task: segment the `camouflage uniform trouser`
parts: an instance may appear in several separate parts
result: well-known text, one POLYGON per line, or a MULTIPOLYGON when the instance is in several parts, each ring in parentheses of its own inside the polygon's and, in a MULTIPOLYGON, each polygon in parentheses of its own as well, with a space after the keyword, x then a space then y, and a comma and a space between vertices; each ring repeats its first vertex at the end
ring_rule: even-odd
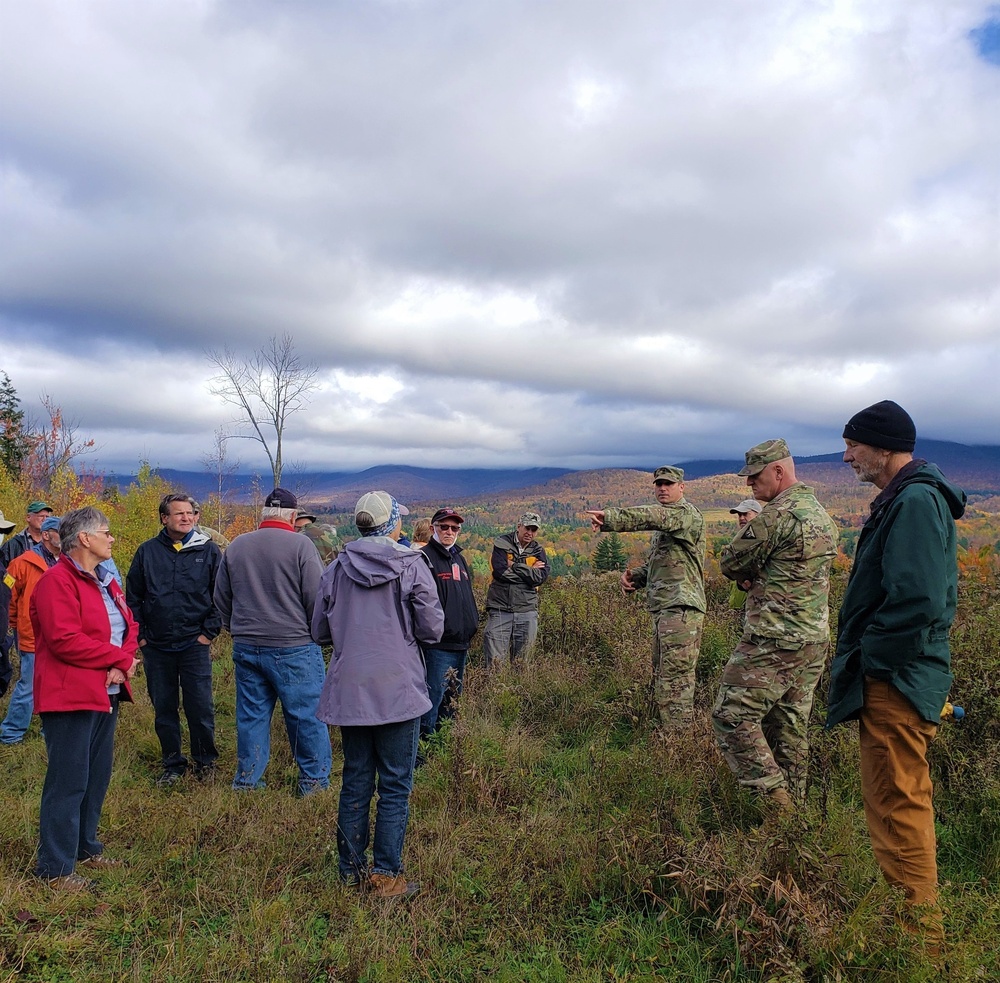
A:
POLYGON ((658 710, 662 726, 666 728, 682 728, 689 725, 693 716, 696 664, 699 655, 704 614, 693 608, 671 608, 654 616, 654 639, 652 685, 653 698, 658 710))
POLYGON ((724 671, 712 718, 718 744, 727 763, 741 785, 764 793, 784 786, 798 801, 805 798, 808 759, 807 727, 816 688, 827 658, 829 642, 806 643, 792 648, 789 643, 754 636, 739 643, 724 671))

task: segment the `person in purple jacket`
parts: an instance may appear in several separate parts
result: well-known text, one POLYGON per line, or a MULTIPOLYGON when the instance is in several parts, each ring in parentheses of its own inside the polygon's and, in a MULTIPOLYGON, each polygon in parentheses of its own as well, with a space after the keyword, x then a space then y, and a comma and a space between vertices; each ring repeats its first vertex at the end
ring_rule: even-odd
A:
POLYGON ((422 552, 400 545, 401 514, 408 514, 386 491, 372 491, 360 497, 354 514, 362 539, 349 543, 323 574, 312 616, 312 636, 319 644, 332 644, 333 650, 316 717, 341 729, 344 764, 339 804, 337 838, 340 877, 346 885, 366 886, 371 893, 386 898, 417 894, 420 885, 403 876, 402 850, 407 826, 421 716, 431 707, 420 646, 432 646, 441 639, 445 620, 430 566, 422 552), (370 806, 378 778, 378 795, 371 869, 367 863, 370 806))

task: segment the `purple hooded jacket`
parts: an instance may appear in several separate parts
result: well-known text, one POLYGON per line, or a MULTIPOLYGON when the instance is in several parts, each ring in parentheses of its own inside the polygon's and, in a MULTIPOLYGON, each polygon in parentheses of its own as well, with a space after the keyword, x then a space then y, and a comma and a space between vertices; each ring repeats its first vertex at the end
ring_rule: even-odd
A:
POLYGON ((415 719, 430 709, 420 645, 431 646, 441 639, 445 620, 430 567, 423 553, 399 545, 387 537, 369 537, 349 543, 322 575, 312 619, 312 637, 319 643, 333 645, 333 653, 323 687, 316 715, 324 723, 342 726, 373 726, 415 719))

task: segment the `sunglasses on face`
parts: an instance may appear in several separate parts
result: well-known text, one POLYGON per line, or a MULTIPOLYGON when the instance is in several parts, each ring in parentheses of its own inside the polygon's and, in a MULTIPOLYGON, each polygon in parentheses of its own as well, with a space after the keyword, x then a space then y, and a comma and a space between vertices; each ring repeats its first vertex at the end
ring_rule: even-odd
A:
POLYGON ((452 531, 456 532, 460 531, 461 527, 459 524, 443 523, 438 523, 435 528, 445 531, 452 531))

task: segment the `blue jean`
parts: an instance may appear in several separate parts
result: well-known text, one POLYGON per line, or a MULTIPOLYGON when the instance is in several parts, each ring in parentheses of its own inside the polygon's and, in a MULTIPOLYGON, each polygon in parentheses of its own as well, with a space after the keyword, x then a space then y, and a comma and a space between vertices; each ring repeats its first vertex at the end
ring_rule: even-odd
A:
POLYGON ((299 769, 298 792, 302 795, 328 787, 332 758, 329 730, 315 715, 325 674, 325 668, 320 646, 313 644, 283 648, 264 647, 233 641, 236 691, 237 769, 233 789, 252 789, 264 786, 262 779, 270 757, 271 722, 276 702, 280 699, 291 751, 299 769))
POLYGON ((431 735, 439 728, 443 720, 452 718, 455 714, 454 699, 461 693, 468 650, 448 650, 436 648, 422 649, 424 659, 428 694, 433 706, 422 716, 420 723, 420 736, 425 737, 431 735), (448 696, 449 683, 448 678, 448 670, 454 670, 457 678, 457 684, 452 698, 448 696))
POLYGON ((34 652, 21 652, 19 677, 12 692, 6 715, 0 728, 0 743, 11 744, 20 742, 24 737, 30 725, 33 711, 33 678, 34 652))
POLYGON ((402 870, 402 852, 409 814, 409 801, 419 738, 419 717, 408 721, 365 727, 341 727, 344 764, 339 804, 337 837, 340 875, 345 881, 364 877, 368 871, 366 858, 369 841, 370 808, 377 781, 378 791, 373 849, 373 873, 395 876, 402 870))
POLYGON ((184 711, 190 734, 191 756, 197 769, 212 767, 218 758, 214 735, 214 707, 212 693, 212 666, 209 646, 196 644, 179 651, 163 651, 148 644, 141 649, 149 696, 155 711, 154 727, 161 746, 163 769, 182 775, 189 764, 182 751, 179 703, 182 693, 184 711))
POLYGON ((36 875, 45 878, 53 878, 73 873, 77 861, 101 854, 104 845, 97 839, 97 829, 112 770, 114 735, 119 711, 119 697, 113 694, 110 699, 110 712, 82 710, 42 713, 43 733, 47 749, 48 763, 42 792, 39 822, 39 843, 36 875))

